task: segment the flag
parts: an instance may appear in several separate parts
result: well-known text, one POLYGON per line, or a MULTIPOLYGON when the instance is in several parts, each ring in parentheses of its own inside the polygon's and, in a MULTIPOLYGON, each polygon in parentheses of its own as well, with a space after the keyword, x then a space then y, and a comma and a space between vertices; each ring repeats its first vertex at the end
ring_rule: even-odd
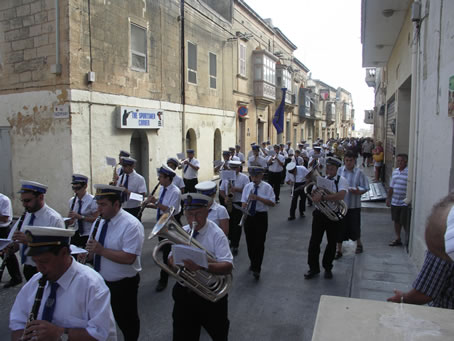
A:
POLYGON ((287 89, 285 88, 280 89, 283 91, 282 98, 281 102, 274 115, 273 120, 273 124, 277 131, 277 135, 283 133, 284 127, 284 117, 285 101, 285 97, 287 89))

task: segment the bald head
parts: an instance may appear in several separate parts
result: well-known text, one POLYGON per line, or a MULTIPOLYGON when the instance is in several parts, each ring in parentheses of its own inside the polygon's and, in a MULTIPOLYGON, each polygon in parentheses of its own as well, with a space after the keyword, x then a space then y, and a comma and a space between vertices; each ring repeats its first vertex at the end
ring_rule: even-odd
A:
POLYGON ((454 204, 454 193, 450 193, 450 194, 442 199, 436 204, 433 206, 432 211, 427 220, 425 235, 426 243, 429 251, 438 257, 448 261, 452 261, 446 253, 444 236, 446 232, 447 224, 447 217, 451 208, 454 204))

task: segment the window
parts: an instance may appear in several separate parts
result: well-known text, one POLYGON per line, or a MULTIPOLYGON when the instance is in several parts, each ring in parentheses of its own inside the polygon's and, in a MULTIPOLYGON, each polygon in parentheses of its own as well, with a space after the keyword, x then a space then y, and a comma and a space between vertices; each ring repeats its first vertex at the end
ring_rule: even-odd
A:
POLYGON ((291 73, 287 70, 283 70, 282 75, 283 79, 282 82, 282 86, 287 89, 288 92, 292 92, 292 84, 291 73))
POLYGON ((194 44, 190 42, 188 42, 188 82, 190 83, 197 84, 197 45, 194 44))
POLYGON ((242 76, 246 77, 246 70, 247 72, 246 65, 246 45, 240 43, 239 46, 239 74, 242 76))
POLYGON ((255 72, 254 79, 257 80, 262 80, 267 82, 275 86, 275 63, 272 59, 265 55, 258 55, 255 58, 254 74, 255 72))
POLYGON ((136 71, 147 72, 147 39, 146 37, 147 33, 146 29, 137 25, 131 23, 130 30, 130 39, 131 61, 131 68, 136 71))
POLYGON ((209 78, 210 88, 215 89, 217 88, 216 82, 217 72, 217 57, 215 54, 211 53, 209 53, 209 78))

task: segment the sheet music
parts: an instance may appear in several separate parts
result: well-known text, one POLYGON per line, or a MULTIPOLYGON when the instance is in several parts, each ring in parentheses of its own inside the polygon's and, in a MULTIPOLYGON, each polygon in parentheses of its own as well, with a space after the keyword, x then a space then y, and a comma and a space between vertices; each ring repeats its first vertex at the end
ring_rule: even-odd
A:
POLYGON ((317 186, 318 188, 322 188, 327 190, 331 192, 333 191, 332 187, 333 185, 333 181, 330 180, 322 177, 321 176, 317 176, 317 186))
POLYGON ((88 251, 84 249, 78 247, 72 244, 70 246, 71 254, 74 255, 86 253, 88 253, 88 251))
POLYGON ((182 160, 185 159, 185 154, 183 153, 177 153, 177 156, 178 160, 182 160))
POLYGON ((277 154, 276 153, 274 150, 269 150, 267 154, 267 155, 272 157, 277 154))
POLYGON ((142 202, 143 200, 143 196, 140 194, 133 192, 131 192, 129 198, 129 200, 132 200, 142 202))
POLYGON ((221 180, 231 181, 230 180, 234 181, 236 178, 236 171, 232 170, 224 170, 220 172, 221 180))
POLYGON ((7 247, 8 245, 12 243, 12 240, 10 239, 5 239, 1 238, 0 241, 0 251, 7 247))
POLYGON ((117 162, 115 158, 109 157, 106 156, 106 161, 107 165, 114 167, 116 166, 117 162))
POLYGON ((172 253, 175 264, 180 265, 184 265, 183 260, 191 260, 198 265, 204 268, 208 268, 207 256, 205 251, 195 247, 187 245, 173 244, 172 247, 172 253))

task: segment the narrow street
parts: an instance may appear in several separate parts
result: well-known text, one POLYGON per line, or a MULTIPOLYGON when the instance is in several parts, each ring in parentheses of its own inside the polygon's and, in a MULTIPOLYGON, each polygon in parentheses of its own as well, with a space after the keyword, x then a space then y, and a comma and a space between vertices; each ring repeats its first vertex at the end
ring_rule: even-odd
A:
MULTIPOLYGON (((243 233, 239 253, 235 259, 234 284, 229 296, 230 340, 311 340, 319 302, 321 295, 329 295, 384 300, 391 295, 393 288, 408 289, 417 271, 402 248, 392 248, 387 245, 392 237, 390 215, 385 208, 369 208, 364 210, 362 218, 364 254, 354 255, 355 243, 346 243, 343 257, 336 262, 333 270, 334 278, 329 281, 322 276, 306 281, 302 275, 307 271, 307 251, 311 230, 312 208, 307 209, 306 218, 298 218, 293 221, 287 221, 290 198, 290 188, 284 185, 281 190, 281 203, 271 210, 269 216, 270 222, 266 244, 265 256, 260 280, 256 281, 248 271, 249 262, 243 233)), ((143 268, 139 293, 139 305, 141 321, 141 340, 172 340, 172 304, 171 291, 173 279, 165 291, 158 293, 154 291, 159 275, 159 269, 154 263, 151 256, 156 240, 146 240, 142 257, 143 268)), ((8 335, 9 311, 19 288, 7 289, 1 288, 0 331, 1 335, 8 335)), ((148 236, 154 224, 155 211, 150 209, 146 212, 145 221, 146 236, 148 236)), ((206 334, 200 340, 211 340, 206 334)), ((9 279, 5 273, 3 282, 9 279)))

